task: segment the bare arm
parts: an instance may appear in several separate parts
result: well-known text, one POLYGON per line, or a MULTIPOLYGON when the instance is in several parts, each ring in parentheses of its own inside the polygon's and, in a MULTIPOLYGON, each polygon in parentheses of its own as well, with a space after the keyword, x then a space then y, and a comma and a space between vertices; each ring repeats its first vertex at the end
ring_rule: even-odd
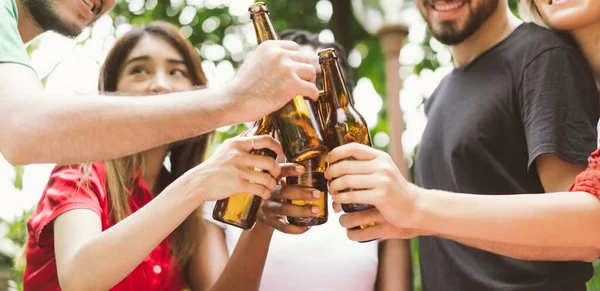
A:
MULTIPOLYGON (((427 233, 455 239, 467 244, 513 257, 541 260, 555 259, 568 260, 596 260, 600 255, 600 234, 597 223, 600 218, 600 200, 587 193, 568 193, 505 195, 473 195, 421 189, 406 182, 386 154, 373 149, 353 145, 338 148, 330 153, 334 161, 353 153, 358 161, 345 161, 335 164, 328 169, 328 177, 340 176, 339 172, 346 174, 331 183, 332 194, 338 189, 355 188, 365 188, 371 190, 340 193, 333 195, 334 201, 342 203, 366 203, 375 205, 385 219, 400 229, 414 229, 427 233), (374 171, 371 177, 359 177, 354 173, 361 173, 374 171)), ((552 155, 542 155, 536 160, 539 176, 546 191, 566 191, 583 166, 567 163, 552 155)), ((367 216, 376 212, 346 214, 346 227, 351 227, 375 218, 367 216)), ((349 231, 349 235, 353 232, 367 232, 368 228, 364 230, 349 231)), ((359 236, 364 239, 370 236, 359 236)))
POLYGON ((241 236, 232 255, 218 280, 210 289, 211 291, 246 290, 259 290, 263 271, 269 247, 273 232, 273 228, 258 222, 252 231, 244 231, 241 236))
MULTIPOLYGON (((282 186, 273 191, 273 199, 263 201, 259 215, 259 220, 252 231, 244 231, 241 236, 232 255, 215 284, 209 289, 214 291, 243 290, 259 290, 263 272, 272 236, 275 228, 285 233, 292 234, 300 234, 306 232, 308 228, 285 223, 282 218, 287 215, 299 217, 304 217, 312 215, 310 205, 300 206, 278 202, 290 200, 313 200, 317 198, 313 196, 313 189, 293 186, 282 186)), ((223 264, 222 252, 227 253, 225 240, 217 239, 207 239, 213 242, 208 250, 202 250, 206 252, 215 252, 219 255, 210 255, 211 262, 203 262, 209 268, 222 268, 223 264)), ((287 163, 281 165, 281 176, 277 178, 299 175, 303 173, 304 169, 298 170, 295 164, 287 163)))
POLYGON ((278 109, 299 93, 316 99, 318 92, 313 82, 316 75, 314 67, 310 63, 310 58, 297 51, 298 45, 285 41, 270 41, 260 45, 257 51, 240 69, 235 79, 221 88, 191 91, 151 97, 107 97, 91 98, 87 96, 47 96, 32 69, 23 65, 8 63, 0 63, 0 151, 10 163, 17 164, 48 162, 66 164, 97 160, 104 160, 138 152, 167 143, 201 134, 221 126, 256 120, 278 109))
POLYGON ((413 278, 410 241, 402 239, 391 239, 380 242, 379 247, 379 266, 375 291, 386 291, 390 290, 403 291, 408 291, 413 289, 413 278))
POLYGON ((33 71, 27 67, 16 64, 0 64, 0 131, 0 149, 10 163, 17 164, 25 164, 35 162, 51 162, 66 164, 107 159, 139 152, 152 147, 203 133, 238 120, 230 119, 232 107, 222 91, 211 89, 185 92, 153 97, 95 96, 46 96, 33 71))
POLYGON ((469 246, 484 250, 516 259, 536 261, 583 261, 592 262, 596 260, 600 257, 600 252, 595 248, 558 247, 546 247, 522 245, 474 239, 453 237, 442 235, 445 237, 469 246))
MULTIPOLYGON (((168 186, 161 194, 137 211, 103 232, 99 216, 90 210, 83 209, 69 211, 58 216, 54 223, 55 253, 59 281, 62 290, 108 290, 128 275, 146 256, 196 209, 205 200, 214 200, 221 199, 240 192, 255 193, 264 198, 269 198, 271 190, 275 187, 276 183, 272 176, 279 176, 280 168, 271 158, 250 154, 251 146, 248 138, 234 138, 226 141, 210 159, 190 170, 168 186), (268 173, 257 172, 251 169, 250 164, 265 169, 268 173)), ((278 143, 270 136, 254 137, 256 149, 267 148, 281 154, 281 149, 278 143)))
POLYGON ((198 250, 190 262, 189 271, 188 270, 189 285, 193 291, 198 291, 209 290, 211 286, 215 283, 223 271, 229 259, 226 244, 224 231, 216 225, 205 220, 201 220, 203 229, 202 234, 199 240, 198 250))
POLYGON ((102 231, 100 217, 91 210, 81 209, 69 211, 59 216, 54 222, 55 252, 57 269, 61 290, 108 290, 118 283, 139 265, 147 255, 182 222, 198 205, 198 200, 176 194, 175 189, 169 189, 141 209, 106 231, 102 231))
MULTIPOLYGON (((600 255, 600 234, 597 223, 600 219, 600 201, 595 197, 587 193, 574 193, 564 192, 560 193, 488 196, 483 195, 451 194, 428 190, 423 197, 428 201, 422 205, 436 204, 435 209, 425 210, 423 217, 432 218, 423 220, 425 226, 435 232, 465 238, 473 238, 475 246, 482 248, 489 242, 488 250, 498 249, 502 251, 515 250, 515 255, 519 257, 519 246, 540 246, 539 250, 528 248, 523 250, 533 256, 537 254, 539 259, 566 258, 573 256, 588 255, 587 260, 596 260, 600 255), (439 223, 443 220, 448 221, 443 227, 433 226, 433 219, 439 223), (515 244, 505 246, 500 243, 515 244), (575 251, 580 248, 581 252, 575 251)), ((546 192, 561 191, 567 190, 577 174, 584 170, 583 166, 565 162, 553 155, 543 155, 536 159, 539 176, 546 192)))

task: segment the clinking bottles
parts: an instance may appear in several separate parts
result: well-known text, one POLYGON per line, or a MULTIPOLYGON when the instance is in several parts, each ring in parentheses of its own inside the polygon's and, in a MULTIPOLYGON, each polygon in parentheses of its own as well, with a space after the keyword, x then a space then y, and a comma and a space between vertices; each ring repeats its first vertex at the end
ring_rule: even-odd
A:
MULTIPOLYGON (((252 229, 256 222, 259 209, 262 203, 262 198, 250 193, 237 193, 227 198, 217 201, 213 211, 213 217, 215 220, 248 230, 252 229)), ((254 123, 253 126, 240 136, 272 135, 273 131, 272 122, 270 116, 267 116, 262 119, 254 123)), ((269 156, 275 159, 277 155, 272 151, 268 149, 251 150, 251 154, 269 156)), ((255 168, 256 171, 262 171, 262 169, 255 168)))
MULTIPOLYGON (((271 114, 273 121, 278 133, 287 160, 294 162, 300 162, 316 156, 327 150, 323 136, 323 130, 311 105, 311 101, 299 95, 279 110, 271 114)), ((279 38, 274 28, 270 19, 268 9, 264 3, 258 2, 249 7, 250 16, 253 22, 257 38, 259 44, 267 40, 276 40, 279 38)))
MULTIPOLYGON (((304 167, 306 171, 303 175, 286 178, 288 185, 297 185, 316 189, 322 193, 319 199, 310 201, 298 200, 291 200, 290 203, 296 205, 315 205, 319 207, 320 212, 310 217, 286 217, 288 223, 299 226, 313 226, 326 223, 328 219, 328 185, 327 180, 324 175, 327 165, 326 158, 327 152, 323 152, 312 158, 300 162, 304 167)), ((319 115, 319 122, 323 125, 326 119, 326 115, 328 111, 326 104, 325 96, 324 92, 321 92, 318 101, 315 105, 314 111, 319 115)))
MULTIPOLYGON (((335 49, 327 49, 319 52, 319 61, 323 73, 324 83, 324 87, 329 107, 329 112, 325 115, 327 118, 325 126, 324 125, 327 138, 327 144, 330 150, 338 146, 354 142, 370 146, 372 146, 369 130, 365 120, 353 106, 351 102, 352 98, 349 91, 346 86, 335 49)), ((342 209, 346 212, 354 212, 374 207, 372 205, 360 204, 342 204, 342 209)), ((361 229, 370 225, 361 225, 361 229)), ((348 189, 344 191, 349 191, 353 189, 348 189)))

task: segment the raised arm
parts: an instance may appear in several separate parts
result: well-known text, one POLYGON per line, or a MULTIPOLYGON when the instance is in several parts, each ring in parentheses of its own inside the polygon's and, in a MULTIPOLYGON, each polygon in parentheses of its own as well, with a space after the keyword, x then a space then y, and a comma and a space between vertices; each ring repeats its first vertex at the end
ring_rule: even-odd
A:
POLYGON ((242 66, 234 80, 222 87, 149 97, 109 97, 93 98, 89 96, 47 96, 32 69, 23 65, 11 63, 0 63, 0 151, 8 161, 14 164, 22 164, 48 162, 66 164, 108 159, 126 155, 178 140, 198 135, 225 125, 254 121, 278 109, 295 96, 301 94, 317 99, 318 91, 314 84, 316 74, 308 56, 298 52, 298 44, 287 41, 269 41, 260 45, 255 53, 242 66))
MULTIPOLYGON (((600 234, 597 223, 600 219, 600 201, 594 196, 587 193, 571 193, 567 192, 542 194, 504 195, 476 195, 421 189, 405 181, 385 153, 357 145, 351 145, 332 153, 334 161, 352 154, 358 161, 343 161, 331 166, 327 173, 328 177, 340 177, 331 183, 331 189, 366 188, 370 190, 333 194, 334 201, 342 203, 366 203, 375 205, 379 211, 369 211, 347 214, 343 221, 344 227, 350 227, 378 218, 378 214, 398 229, 391 227, 348 231, 352 239, 365 239, 372 236, 403 237, 407 235, 406 229, 417 229, 412 235, 426 234, 437 235, 508 256, 523 258, 523 254, 527 252, 529 260, 593 260, 600 256, 600 234)), ((552 191, 567 190, 569 180, 573 181, 580 167, 563 162, 550 155, 537 161, 538 169, 544 188, 552 191)))
POLYGON ((189 288, 193 291, 202 291, 209 290, 221 275, 229 259, 224 230, 215 224, 203 219, 202 220, 202 227, 201 236, 199 239, 198 248, 191 260, 187 275, 189 288))
MULTIPOLYGON (((202 250, 203 253, 212 253, 203 258, 199 255, 197 260, 203 260, 202 265, 207 266, 202 273, 192 273, 191 276, 200 276, 212 281, 214 269, 224 269, 210 290, 215 291, 244 290, 248 291, 259 290, 262 276, 274 229, 290 234, 300 234, 306 232, 308 228, 288 224, 282 221, 282 217, 287 215, 305 217, 313 214, 310 206, 300 206, 278 202, 288 200, 313 200, 319 198, 312 195, 315 189, 293 186, 284 186, 276 189, 273 193, 272 199, 263 201, 258 221, 252 231, 244 231, 238 241, 231 257, 227 262, 225 257, 226 266, 223 268, 224 262, 223 253, 227 251, 225 242, 222 238, 222 233, 215 232, 205 235, 218 235, 212 238, 203 238, 203 241, 212 241, 209 249, 202 250), (208 270, 208 266, 212 267, 213 271, 208 270)), ((304 171, 303 167, 298 168, 292 164, 283 164, 281 177, 301 175, 304 171)), ((206 290, 207 283, 196 285, 192 285, 193 291, 206 290)), ((209 228, 214 230, 218 227, 213 225, 209 228)))
POLYGON ((406 291, 413 290, 413 278, 411 254, 410 241, 405 239, 388 239, 380 242, 378 255, 379 259, 379 263, 376 286, 375 290, 380 291, 394 290, 401 291, 406 291))
MULTIPOLYGON (((144 258, 197 208, 203 201, 221 199, 241 191, 258 194, 267 199, 276 183, 272 176, 279 175, 280 168, 273 160, 267 157, 249 154, 250 148, 249 139, 229 140, 208 160, 187 172, 169 186, 158 196, 139 210, 103 232, 99 215, 89 209, 78 209, 66 212, 58 216, 54 223, 55 252, 57 269, 61 290, 108 290, 124 278, 142 262, 144 258), (264 173, 253 171, 249 165, 258 166, 270 172, 264 173)), ((283 153, 275 140, 267 136, 255 137, 256 148, 268 148, 278 153, 283 153)))

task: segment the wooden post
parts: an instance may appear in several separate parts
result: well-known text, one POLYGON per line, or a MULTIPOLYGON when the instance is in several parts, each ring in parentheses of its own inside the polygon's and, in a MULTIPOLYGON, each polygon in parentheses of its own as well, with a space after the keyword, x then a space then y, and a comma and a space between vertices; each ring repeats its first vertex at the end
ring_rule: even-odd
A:
POLYGON ((402 146, 402 134, 405 128, 402 111, 400 107, 400 92, 402 88, 402 80, 399 73, 400 68, 399 55, 405 38, 408 34, 408 28, 404 25, 386 25, 379 30, 377 34, 381 42, 383 51, 386 58, 386 87, 388 122, 390 137, 389 153, 405 178, 410 180, 407 161, 404 156, 402 146))

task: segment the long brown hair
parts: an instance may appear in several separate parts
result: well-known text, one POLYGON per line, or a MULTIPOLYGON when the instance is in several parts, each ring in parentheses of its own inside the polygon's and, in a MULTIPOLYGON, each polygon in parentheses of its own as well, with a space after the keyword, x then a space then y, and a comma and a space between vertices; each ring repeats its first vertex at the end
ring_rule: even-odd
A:
MULTIPOLYGON (((153 36, 161 38, 173 46, 182 56, 189 71, 189 78, 195 86, 199 87, 207 85, 207 79, 202 69, 200 56, 190 42, 182 36, 174 25, 164 22, 157 21, 140 28, 134 28, 118 39, 108 54, 100 72, 99 91, 103 93, 116 92, 119 74, 125 62, 131 51, 144 36, 153 36)), ((117 223, 132 213, 129 205, 136 182, 136 172, 143 169, 144 162, 142 153, 132 155, 107 161, 105 161, 106 175, 106 184, 110 209, 109 217, 112 223, 117 223)), ((190 169, 204 161, 208 147, 214 143, 214 131, 192 138, 171 144, 168 156, 171 166, 170 172, 163 168, 157 181, 158 190, 162 190, 170 183, 190 169)), ((187 218, 173 233, 174 253, 186 278, 188 263, 197 249, 199 240, 202 230, 202 214, 201 207, 191 214, 187 218)))

